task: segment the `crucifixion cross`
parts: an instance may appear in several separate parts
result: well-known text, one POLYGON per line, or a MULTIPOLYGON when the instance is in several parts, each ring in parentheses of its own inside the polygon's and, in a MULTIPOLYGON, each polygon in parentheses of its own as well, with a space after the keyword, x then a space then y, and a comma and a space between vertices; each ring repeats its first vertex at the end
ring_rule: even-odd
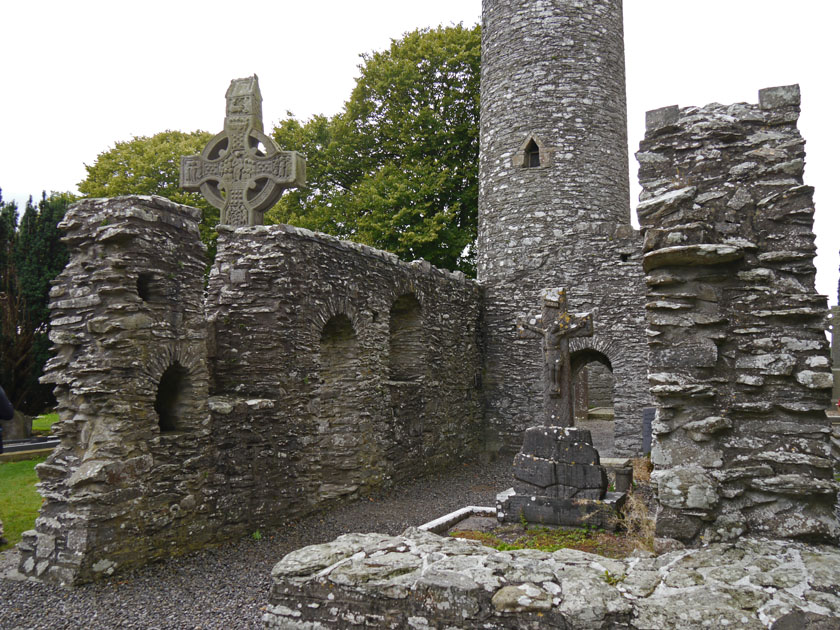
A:
POLYGON ((570 427, 574 425, 572 382, 569 348, 569 339, 574 337, 593 336, 593 321, 589 313, 577 314, 568 313, 565 289, 561 288, 542 289, 540 296, 543 302, 541 315, 528 319, 521 317, 517 320, 517 331, 521 338, 542 338, 543 357, 544 425, 570 427))
POLYGON ((258 79, 255 75, 244 79, 234 79, 226 93, 227 104, 224 130, 213 138, 199 156, 185 156, 181 158, 180 187, 188 191, 199 192, 215 207, 221 211, 220 224, 233 226, 262 225, 263 213, 276 203, 285 188, 301 186, 305 183, 305 159, 295 151, 281 151, 272 139, 263 133, 261 101, 258 79))

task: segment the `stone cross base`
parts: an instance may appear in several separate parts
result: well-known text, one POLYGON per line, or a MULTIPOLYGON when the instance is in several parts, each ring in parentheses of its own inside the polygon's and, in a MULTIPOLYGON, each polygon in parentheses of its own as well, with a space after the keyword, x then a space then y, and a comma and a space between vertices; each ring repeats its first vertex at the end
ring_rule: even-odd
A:
POLYGON ((619 521, 617 511, 627 499, 625 493, 607 492, 608 482, 605 468, 601 466, 598 451, 592 446, 591 433, 587 430, 570 427, 538 427, 526 429, 521 452, 514 459, 514 487, 497 495, 497 518, 503 522, 517 522, 523 519, 530 523, 581 527, 585 525, 614 530, 619 521))

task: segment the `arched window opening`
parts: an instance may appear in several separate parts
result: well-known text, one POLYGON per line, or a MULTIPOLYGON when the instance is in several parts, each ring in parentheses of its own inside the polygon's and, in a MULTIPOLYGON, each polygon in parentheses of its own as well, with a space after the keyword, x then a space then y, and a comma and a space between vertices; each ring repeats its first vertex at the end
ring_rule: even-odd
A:
POLYGON ((140 273, 137 282, 137 292, 140 298, 145 302, 150 301, 152 294, 153 273, 140 273))
POLYGON ((540 151, 539 147, 533 138, 532 138, 525 147, 524 152, 524 166, 527 168, 532 168, 539 167, 541 162, 540 157, 540 151))
POLYGON ((184 430, 184 418, 186 410, 186 392, 188 388, 188 371, 176 361, 166 369, 161 377, 158 387, 154 408, 158 415, 160 431, 163 433, 184 430))
POLYGON ((425 345, 423 341, 421 306, 416 297, 410 293, 397 298, 390 311, 389 377, 390 381, 417 381, 423 376, 425 361, 425 345))

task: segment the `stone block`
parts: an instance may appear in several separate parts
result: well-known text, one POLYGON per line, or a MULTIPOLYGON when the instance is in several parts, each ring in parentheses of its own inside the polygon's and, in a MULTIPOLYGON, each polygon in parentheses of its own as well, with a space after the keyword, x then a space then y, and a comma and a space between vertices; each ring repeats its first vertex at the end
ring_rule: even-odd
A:
POLYGON ((532 427, 526 430, 523 441, 522 453, 549 460, 583 464, 599 464, 599 456, 597 450, 591 446, 591 433, 587 430, 574 428, 552 427, 532 427))
POLYGON ((557 463, 555 464, 556 476, 556 484, 584 489, 597 489, 601 492, 605 492, 608 485, 606 471, 602 466, 596 465, 557 463))
POLYGON ((679 106, 676 105, 669 106, 647 111, 645 117, 646 128, 650 133, 666 127, 674 125, 679 121, 679 106))
POLYGON ((592 499, 513 495, 508 497, 502 504, 501 513, 505 522, 517 522, 523 518, 530 523, 574 527, 591 526, 613 531, 618 525, 617 509, 622 505, 627 496, 609 493, 604 501, 592 499))
POLYGON ((521 453, 515 456, 513 464, 513 470, 514 478, 536 487, 543 488, 556 484, 557 480, 555 472, 555 464, 553 461, 521 453))
POLYGON ((760 89, 758 94, 760 108, 767 110, 788 107, 798 107, 801 102, 801 96, 800 87, 797 83, 792 85, 775 87, 760 89))

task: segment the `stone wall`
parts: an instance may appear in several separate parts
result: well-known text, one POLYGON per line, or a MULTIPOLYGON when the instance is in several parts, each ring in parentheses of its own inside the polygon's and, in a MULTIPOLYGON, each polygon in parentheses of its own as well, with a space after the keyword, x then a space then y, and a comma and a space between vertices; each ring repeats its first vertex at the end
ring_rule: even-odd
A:
POLYGON ((837 592, 840 551, 836 547, 806 545, 800 542, 747 539, 666 553, 657 557, 643 551, 619 560, 567 548, 551 553, 534 550, 497 551, 474 541, 442 537, 413 528, 396 537, 379 534, 348 534, 326 544, 302 548, 287 555, 273 568, 271 594, 262 619, 266 628, 289 630, 322 630, 364 627, 386 630, 448 628, 492 630, 627 630, 725 628, 744 630, 780 630, 835 629, 840 612, 840 596, 837 592))
POLYGON ((638 154, 643 191, 638 213, 645 235, 644 267, 647 274, 647 311, 650 351, 650 385, 658 406, 653 454, 659 505, 656 533, 689 542, 732 539, 747 532, 774 537, 836 541, 839 526, 832 513, 837 491, 828 454, 829 425, 825 414, 831 383, 825 327, 826 299, 814 290, 813 188, 803 185, 804 141, 796 128, 800 103, 798 86, 761 90, 758 105, 743 104, 663 109, 648 113, 646 136, 638 154))
POLYGON ((597 362, 593 362, 587 367, 588 377, 589 407, 611 407, 614 394, 614 380, 611 372, 607 366, 597 362))
POLYGON ((215 504, 210 485, 216 455, 207 405, 208 375, 205 358, 205 326, 202 309, 205 255, 198 231, 200 211, 156 197, 125 197, 112 200, 87 200, 71 206, 61 224, 72 257, 51 290, 52 333, 56 356, 48 362, 44 381, 54 383, 61 421, 52 428, 61 440, 46 462, 37 466, 44 503, 34 530, 23 534, 20 572, 61 583, 82 582, 173 553, 182 553, 204 545, 215 536, 215 504))
POLYGON ((572 350, 582 362, 594 359, 611 363, 616 381, 615 449, 621 454, 640 453, 642 438, 642 408, 650 403, 647 384, 640 240, 630 225, 622 7, 621 0, 484 1, 483 5, 482 46, 478 278, 486 292, 486 336, 487 358, 484 383, 488 423, 504 447, 517 447, 524 429, 536 423, 541 409, 539 344, 515 338, 515 317, 538 307, 541 288, 567 287, 570 310, 593 313, 595 336, 573 340, 572 350))
POLYGON ((229 528, 254 528, 265 522, 302 513, 342 497, 353 497, 450 464, 481 449, 480 364, 479 338, 480 294, 477 284, 458 273, 443 272, 424 262, 402 263, 392 254, 288 226, 261 226, 231 230, 220 226, 218 254, 210 276, 207 312, 212 329, 211 362, 214 384, 210 405, 218 450, 218 476, 225 480, 219 503, 229 528))
POLYGON ((54 357, 48 365, 46 380, 55 384, 61 422, 53 428, 62 441, 38 472, 45 501, 34 530, 26 533, 21 544, 21 573, 64 584, 81 583, 154 560, 230 539, 431 470, 446 467, 481 449, 480 364, 480 292, 476 283, 423 262, 404 264, 391 254, 285 226, 220 229, 218 252, 204 299, 206 257, 197 230, 201 212, 154 196, 82 201, 70 208, 62 224, 71 258, 52 291, 54 357))

